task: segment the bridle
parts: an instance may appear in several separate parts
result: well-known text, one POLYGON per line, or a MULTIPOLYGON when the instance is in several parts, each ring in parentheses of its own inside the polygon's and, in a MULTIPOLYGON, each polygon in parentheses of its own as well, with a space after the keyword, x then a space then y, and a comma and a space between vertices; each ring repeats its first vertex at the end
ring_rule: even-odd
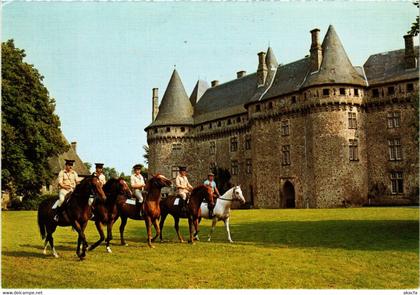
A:
POLYGON ((235 195, 237 186, 235 186, 232 193, 232 199, 228 199, 220 197, 216 199, 218 199, 226 201, 228 201, 232 202, 236 200, 234 196, 235 195))

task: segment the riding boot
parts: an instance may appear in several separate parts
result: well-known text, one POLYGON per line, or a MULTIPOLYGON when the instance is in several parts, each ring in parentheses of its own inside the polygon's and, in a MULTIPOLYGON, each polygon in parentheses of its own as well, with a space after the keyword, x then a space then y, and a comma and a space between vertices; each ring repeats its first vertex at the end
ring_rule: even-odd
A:
POLYGON ((187 214, 187 201, 182 199, 181 197, 182 202, 181 209, 181 214, 186 216, 187 214))
POLYGON ((59 221, 59 217, 61 214, 63 210, 62 211, 62 207, 58 207, 54 209, 53 210, 55 214, 53 219, 55 219, 53 220, 57 222, 59 221))

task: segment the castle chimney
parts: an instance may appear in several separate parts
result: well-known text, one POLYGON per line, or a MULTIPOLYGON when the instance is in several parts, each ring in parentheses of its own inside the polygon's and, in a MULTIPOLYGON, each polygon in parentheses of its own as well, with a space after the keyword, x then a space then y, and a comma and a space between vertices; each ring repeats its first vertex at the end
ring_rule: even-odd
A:
POLYGON ((310 31, 312 40, 311 44, 310 53, 310 60, 311 72, 318 71, 320 67, 322 60, 322 49, 321 45, 319 41, 319 35, 320 29, 316 28, 310 31))
POLYGON ((153 88, 152 91, 152 120, 153 122, 156 118, 159 110, 158 93, 158 88, 153 88))
POLYGON ((237 78, 241 78, 245 76, 246 75, 246 71, 241 70, 243 71, 238 71, 237 74, 237 78))
POLYGON ((77 154, 77 148, 76 150, 77 146, 77 142, 75 141, 73 142, 71 142, 71 146, 75 153, 76 152, 77 154))
POLYGON ((413 36, 411 35, 406 35, 404 36, 405 46, 405 68, 407 69, 416 68, 416 59, 414 51, 413 36))
POLYGON ((260 52, 259 54, 258 52, 259 62, 257 72, 257 84, 258 86, 262 86, 265 85, 266 80, 268 72, 268 69, 266 64, 265 57, 266 53, 264 52, 260 52))
POLYGON ((215 80, 211 81, 211 86, 214 87, 218 85, 219 83, 219 81, 218 80, 215 80))

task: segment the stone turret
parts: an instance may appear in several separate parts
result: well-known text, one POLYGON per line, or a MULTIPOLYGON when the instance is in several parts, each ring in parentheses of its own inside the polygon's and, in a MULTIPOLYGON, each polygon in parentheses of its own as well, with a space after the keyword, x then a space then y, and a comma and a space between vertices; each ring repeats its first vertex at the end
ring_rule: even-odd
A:
MULTIPOLYGON (((322 45, 322 61, 319 70, 315 72, 310 71, 303 86, 304 88, 312 86, 327 84, 351 84, 361 86, 366 86, 366 81, 357 72, 351 63, 333 26, 330 24, 322 45)), ((317 57, 319 50, 316 45, 317 32, 316 29, 312 31, 313 41, 314 48, 313 46, 314 61, 310 65, 315 66, 319 61, 319 57, 317 57)))
POLYGON ((192 117, 193 113, 193 108, 184 87, 177 71, 174 70, 167 87, 161 102, 157 115, 155 119, 146 129, 155 126, 178 125, 193 125, 193 119, 192 117))

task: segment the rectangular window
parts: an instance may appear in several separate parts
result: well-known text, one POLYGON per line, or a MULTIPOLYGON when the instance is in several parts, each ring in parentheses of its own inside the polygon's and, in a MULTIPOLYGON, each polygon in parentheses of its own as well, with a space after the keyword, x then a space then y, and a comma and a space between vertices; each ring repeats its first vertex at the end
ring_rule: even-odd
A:
POLYGON ((409 92, 413 92, 414 90, 414 84, 412 83, 408 83, 406 86, 406 91, 409 92))
POLYGON ((354 91, 354 96, 358 97, 359 95, 359 89, 355 88, 354 91))
POLYGON ((339 88, 339 91, 340 95, 345 95, 345 88, 339 88))
POLYGON ((323 96, 329 96, 329 90, 330 89, 327 88, 323 89, 323 96))
POLYGON ((230 142, 230 151, 233 152, 237 151, 238 147, 238 141, 237 137, 231 137, 230 142))
POLYGON ((388 139, 389 153, 389 160, 392 161, 397 161, 402 160, 402 152, 401 143, 400 139, 390 139, 389 141, 388 139))
POLYGON ((357 129, 357 124, 356 113, 354 112, 349 112, 348 115, 348 121, 349 127, 347 128, 352 129, 357 129))
POLYGON ((373 89, 372 92, 372 96, 375 97, 379 97, 379 89, 373 89))
POLYGON ((211 141, 210 143, 209 152, 210 155, 215 155, 216 153, 216 143, 215 141, 211 141))
POLYGON ((238 161, 236 160, 232 160, 231 163, 231 174, 234 175, 238 175, 239 173, 239 168, 238 161))
POLYGON ((292 96, 291 99, 291 103, 294 104, 297 102, 296 96, 292 96))
POLYGON ((289 165, 291 164, 290 155, 290 145, 285 145, 283 146, 282 147, 282 165, 289 165))
POLYGON ((391 175, 391 193, 394 194, 402 194, 403 192, 403 173, 401 172, 392 172, 391 175))
POLYGON ((396 128, 400 127, 400 119, 401 115, 400 111, 394 111, 392 112, 388 112, 387 116, 388 128, 396 128))
POLYGON ((388 95, 392 95, 395 94, 395 88, 393 86, 389 86, 391 87, 388 87, 388 95))
POLYGON ((261 111, 261 108, 259 104, 258 103, 255 107, 255 111, 257 112, 261 111))
POLYGON ((231 125, 231 119, 228 119, 227 121, 227 125, 231 125))
POLYGON ((246 172, 247 174, 251 174, 252 172, 252 160, 250 159, 246 159, 246 172))
POLYGON ((288 136, 289 134, 289 120, 285 120, 281 122, 281 135, 284 136, 288 136))
POLYGON ((181 143, 176 143, 172 144, 172 152, 178 154, 181 152, 182 148, 182 147, 181 143))
POLYGON ((349 160, 352 161, 357 161, 359 160, 358 155, 358 140, 356 139, 350 139, 349 142, 349 160))
POLYGON ((209 123, 209 129, 212 129, 212 123, 209 123))
POLYGON ((245 150, 250 150, 251 148, 251 137, 250 135, 246 135, 245 140, 245 150))
POLYGON ((173 179, 177 177, 179 170, 180 169, 176 166, 172 166, 171 170, 171 174, 172 178, 173 179))

